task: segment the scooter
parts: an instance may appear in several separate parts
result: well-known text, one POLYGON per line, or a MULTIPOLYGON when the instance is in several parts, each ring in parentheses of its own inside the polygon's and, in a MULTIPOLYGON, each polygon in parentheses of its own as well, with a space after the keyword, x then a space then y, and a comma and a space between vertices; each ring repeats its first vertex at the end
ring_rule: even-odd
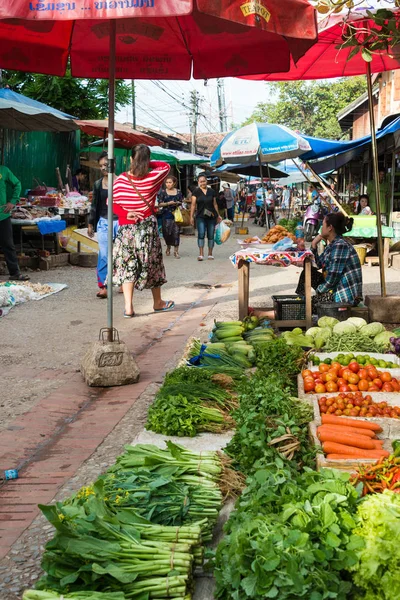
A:
POLYGON ((316 198, 313 203, 308 206, 305 212, 303 224, 304 228, 304 233, 305 241, 310 242, 315 236, 319 232, 320 224, 323 219, 323 213, 320 199, 316 198))
POLYGON ((268 229, 270 229, 275 225, 274 216, 274 205, 273 201, 269 200, 266 200, 266 204, 267 208, 263 208, 258 218, 258 223, 261 227, 265 227, 267 223, 267 218, 268 220, 268 229))

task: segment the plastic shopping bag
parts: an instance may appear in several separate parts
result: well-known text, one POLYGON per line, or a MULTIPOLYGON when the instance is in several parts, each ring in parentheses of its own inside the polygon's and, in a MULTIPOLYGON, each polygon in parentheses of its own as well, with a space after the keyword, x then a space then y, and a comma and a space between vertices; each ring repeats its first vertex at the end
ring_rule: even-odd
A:
POLYGON ((220 245, 226 241, 230 236, 230 229, 223 220, 216 226, 215 231, 215 233, 214 240, 216 244, 220 245))
POLYGON ((183 218, 182 213, 179 207, 177 207, 173 213, 175 222, 178 223, 183 223, 183 218))

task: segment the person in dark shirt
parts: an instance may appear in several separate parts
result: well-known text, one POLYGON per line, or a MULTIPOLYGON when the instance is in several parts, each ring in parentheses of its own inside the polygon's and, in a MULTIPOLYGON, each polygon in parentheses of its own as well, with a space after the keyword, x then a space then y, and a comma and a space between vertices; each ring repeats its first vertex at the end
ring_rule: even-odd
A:
POLYGON ((199 187, 193 192, 191 207, 191 225, 194 226, 194 218, 196 212, 196 224, 198 232, 199 261, 204 261, 204 251, 205 235, 207 231, 208 245, 208 260, 214 260, 213 253, 215 229, 216 223, 222 220, 218 213, 217 196, 215 191, 207 185, 207 179, 206 175, 202 174, 198 178, 198 183, 199 187))
POLYGON ((226 200, 224 191, 220 191, 217 199, 218 211, 219 214, 221 218, 226 219, 228 218, 227 211, 227 202, 226 200))
MULTIPOLYGON (((99 289, 97 295, 98 298, 107 298, 107 289, 105 284, 107 276, 107 259, 108 237, 108 207, 107 203, 108 195, 108 165, 107 152, 102 152, 99 157, 98 162, 102 177, 94 183, 93 195, 88 222, 88 233, 89 237, 93 237, 95 232, 97 232, 97 238, 99 249, 98 255, 97 276, 99 289)), ((113 214, 113 238, 115 239, 118 229, 118 217, 113 214)))

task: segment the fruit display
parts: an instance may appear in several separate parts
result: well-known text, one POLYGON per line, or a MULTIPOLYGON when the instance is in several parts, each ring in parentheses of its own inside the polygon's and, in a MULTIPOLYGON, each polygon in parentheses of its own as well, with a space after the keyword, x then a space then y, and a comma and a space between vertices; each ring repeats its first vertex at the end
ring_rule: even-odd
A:
POLYGON ((393 377, 389 371, 379 371, 374 364, 359 364, 356 360, 352 360, 347 366, 343 366, 338 362, 334 361, 330 364, 323 363, 319 365, 318 371, 312 371, 307 369, 302 371, 305 393, 312 393, 323 394, 327 392, 339 392, 343 393, 352 392, 400 392, 400 383, 397 379, 393 377))
POLYGON ((297 241, 294 235, 284 227, 280 225, 276 225, 272 227, 262 239, 262 243, 275 243, 287 237, 289 237, 293 242, 297 241))
POLYGON ((310 359, 313 365, 319 366, 320 364, 324 364, 331 365, 333 361, 338 363, 343 366, 348 366, 352 362, 356 361, 360 366, 364 366, 370 364, 374 366, 378 367, 382 369, 387 369, 400 368, 400 365, 389 360, 380 359, 366 355, 355 355, 352 353, 347 354, 338 354, 334 359, 330 358, 322 359, 322 360, 316 355, 311 356, 310 359))
POLYGON ((333 415, 336 417, 368 417, 391 418, 400 419, 400 406, 390 406, 387 401, 379 402, 375 402, 370 395, 364 395, 359 391, 354 393, 340 393, 336 396, 330 397, 323 396, 318 399, 318 403, 321 415, 333 415))

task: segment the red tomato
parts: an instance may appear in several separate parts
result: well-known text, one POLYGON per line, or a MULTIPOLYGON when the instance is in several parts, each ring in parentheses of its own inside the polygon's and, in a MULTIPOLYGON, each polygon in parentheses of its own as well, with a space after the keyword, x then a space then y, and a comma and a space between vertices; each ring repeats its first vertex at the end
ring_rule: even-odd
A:
POLYGON ((385 382, 382 387, 382 391, 387 392, 393 392, 394 390, 393 386, 389 382, 385 382))
POLYGON ((312 375, 313 379, 316 380, 320 378, 321 374, 317 371, 318 372, 313 372, 312 375))
POLYGON ((338 391, 338 387, 336 382, 332 380, 327 382, 326 387, 327 392, 331 392, 330 393, 338 391))
POLYGON ((378 392, 381 390, 378 387, 371 383, 368 391, 373 392, 378 392))
POLYGON ((340 363, 334 361, 334 362, 331 363, 331 369, 335 369, 336 371, 340 371, 342 369, 342 365, 340 365, 340 363))
POLYGON ((392 377, 390 373, 388 372, 384 372, 380 375, 380 379, 384 382, 390 382, 392 379, 392 377))
POLYGON ((330 367, 329 365, 323 363, 319 365, 319 370, 321 373, 325 373, 329 371, 330 367))
POLYGON ((326 381, 329 382, 331 381, 336 382, 338 378, 336 373, 335 371, 333 372, 330 371, 326 373, 326 381))
POLYGON ((367 379, 368 375, 368 373, 367 369, 363 368, 362 368, 358 371, 358 375, 360 379, 367 379))
POLYGON ((308 381, 304 383, 304 389, 306 393, 309 393, 315 390, 315 386, 314 382, 312 382, 308 381))
POLYGON ((312 377, 313 375, 312 371, 308 369, 302 371, 302 376, 304 380, 307 377, 312 377))
POLYGON ((351 370, 347 368, 343 371, 342 376, 347 382, 349 379, 353 374, 351 370))
POLYGON ((356 392, 354 391, 358 391, 358 386, 356 384, 350 383, 349 382, 349 387, 351 391, 356 392))
POLYGON ((346 383, 345 385, 341 385, 339 388, 339 391, 342 392, 347 392, 351 391, 349 386, 346 383))
POLYGON ((347 385, 346 379, 345 381, 343 378, 338 378, 337 383, 339 387, 343 385, 347 385))
POLYGON ((393 380, 390 382, 395 392, 399 392, 400 390, 400 386, 399 382, 395 379, 391 379, 393 380))
POLYGON ((315 387, 315 392, 319 394, 324 393, 327 391, 325 385, 321 384, 317 384, 315 387))
POLYGON ((372 366, 369 368, 368 369, 368 375, 371 379, 372 380, 378 377, 378 373, 376 368, 372 366))
POLYGON ((360 379, 359 380, 359 376, 355 373, 352 373, 352 374, 348 379, 349 384, 357 385, 360 379))
POLYGON ((349 363, 348 367, 352 372, 356 373, 360 370, 360 366, 358 362, 354 360, 349 363))
POLYGON ((372 383, 380 389, 382 388, 383 383, 381 379, 379 378, 375 378, 372 383))
MULTIPOLYGON (((367 391, 369 388, 368 382, 364 379, 360 379, 359 383, 358 384, 358 389, 361 391, 367 391)), ((360 402, 361 404, 361 401, 360 402)))

